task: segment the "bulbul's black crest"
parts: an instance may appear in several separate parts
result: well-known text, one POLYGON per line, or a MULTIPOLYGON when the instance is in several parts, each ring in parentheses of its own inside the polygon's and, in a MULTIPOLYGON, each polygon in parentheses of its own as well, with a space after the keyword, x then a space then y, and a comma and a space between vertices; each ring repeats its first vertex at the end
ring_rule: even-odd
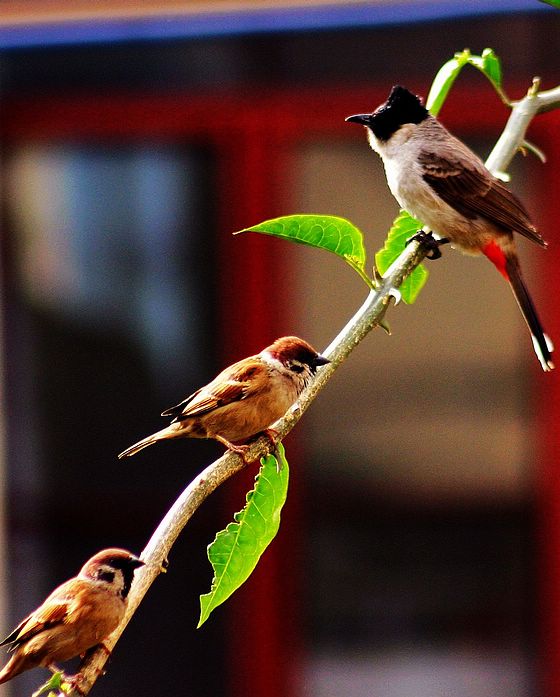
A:
POLYGON ((368 125, 378 139, 384 141, 388 140, 402 125, 409 123, 419 124, 428 117, 428 112, 418 97, 402 86, 396 85, 392 89, 387 101, 379 107, 371 116, 368 125))

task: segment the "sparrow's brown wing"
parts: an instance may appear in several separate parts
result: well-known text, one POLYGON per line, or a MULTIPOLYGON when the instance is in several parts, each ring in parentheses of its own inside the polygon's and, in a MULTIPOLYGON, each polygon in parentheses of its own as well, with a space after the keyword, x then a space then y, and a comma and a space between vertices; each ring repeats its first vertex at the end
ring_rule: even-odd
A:
POLYGON ((65 597, 58 600, 54 599, 45 601, 45 603, 33 613, 24 619, 0 644, 0 645, 13 644, 11 651, 19 645, 26 642, 34 636, 46 629, 58 624, 62 623, 67 619, 69 602, 65 597))
POLYGON ((56 588, 47 598, 43 604, 21 622, 0 644, 0 645, 13 644, 11 650, 24 643, 40 632, 54 626, 72 621, 79 607, 84 604, 80 602, 80 595, 88 591, 90 586, 88 582, 78 578, 73 578, 56 588))
POLYGON ((225 369, 210 383, 197 391, 181 403, 161 413, 165 416, 175 416, 178 421, 188 417, 199 416, 215 409, 245 398, 258 373, 266 372, 266 368, 258 358, 253 360, 245 359, 225 369))
POLYGON ((0 647, 8 644, 12 644, 18 640, 18 636, 25 625, 31 620, 32 616, 30 615, 25 618, 13 631, 0 642, 0 647))
POLYGON ((161 412, 161 416, 171 416, 176 417, 180 416, 184 408, 200 393, 203 388, 201 388, 196 391, 187 397, 182 401, 176 405, 165 410, 161 412))
POLYGON ((545 242, 532 224, 528 214, 524 207, 514 194, 476 162, 472 163, 443 157, 432 152, 422 151, 419 156, 419 161, 424 170, 423 178, 440 197, 450 206, 469 219, 473 219, 479 216, 485 217, 496 225, 505 229, 515 231, 542 246, 546 246, 545 242))

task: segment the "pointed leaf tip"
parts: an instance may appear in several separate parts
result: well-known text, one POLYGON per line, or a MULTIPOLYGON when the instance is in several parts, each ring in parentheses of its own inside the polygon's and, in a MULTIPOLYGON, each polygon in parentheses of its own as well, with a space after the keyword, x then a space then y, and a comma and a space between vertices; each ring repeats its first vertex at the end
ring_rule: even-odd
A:
POLYGON ((268 220, 235 233, 255 232, 285 239, 298 243, 326 250, 343 258, 360 276, 371 289, 373 283, 366 273, 366 255, 362 232, 348 220, 337 216, 302 214, 297 214, 268 220))

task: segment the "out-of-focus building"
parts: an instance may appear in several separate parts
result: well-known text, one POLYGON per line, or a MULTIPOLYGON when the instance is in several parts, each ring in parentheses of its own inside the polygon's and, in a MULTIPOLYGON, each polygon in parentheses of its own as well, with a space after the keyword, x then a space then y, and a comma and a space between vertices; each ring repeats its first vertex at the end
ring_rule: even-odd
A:
MULTIPOLYGON (((7 630, 101 546, 120 545, 139 552, 175 498, 197 472, 221 452, 214 443, 187 441, 161 444, 123 462, 115 454, 161 425, 158 414, 211 378, 226 363, 258 350, 281 334, 298 333, 323 349, 362 303, 368 289, 341 261, 324 253, 255 235, 232 237, 231 233, 268 218, 298 212, 342 215, 364 230, 371 263, 397 211, 378 159, 368 148, 363 131, 343 121, 351 113, 372 110, 397 82, 425 96, 435 73, 457 50, 493 48, 502 60, 506 93, 521 97, 538 74, 545 89, 559 85, 560 12, 533 0, 283 1, 148 2, 4 0, 0 7, 0 79, 2 158, 2 330, 4 434, 4 617, 7 630)), ((556 373, 542 375, 512 295, 490 263, 445 249, 417 303, 390 310, 391 337, 376 331, 357 349, 286 441, 292 481, 280 532, 249 582, 197 631, 198 595, 209 590, 211 575, 205 547, 242 506, 257 470, 253 468, 221 488, 192 519, 170 555, 170 572, 157 580, 119 644, 95 695, 187 695, 191 697, 555 697, 560 693, 559 443, 560 387, 556 373)), ((545 166, 532 156, 515 158, 511 182, 551 245, 547 252, 519 241, 527 278, 548 332, 560 344, 556 180, 560 160, 559 113, 537 117, 528 135, 549 157, 545 166)), ((465 68, 440 115, 449 127, 485 157, 509 115, 481 73, 465 68)), ((13 680, 10 695, 28 695, 43 678, 37 670, 13 680)))

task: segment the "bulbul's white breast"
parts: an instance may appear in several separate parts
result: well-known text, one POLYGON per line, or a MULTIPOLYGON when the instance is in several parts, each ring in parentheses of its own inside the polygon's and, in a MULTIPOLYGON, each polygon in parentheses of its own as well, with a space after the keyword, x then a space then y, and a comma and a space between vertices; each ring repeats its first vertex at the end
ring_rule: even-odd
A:
MULTIPOLYGON (((424 170, 418 158, 423 147, 424 139, 419 126, 412 124, 405 124, 396 131, 388 141, 380 141, 369 131, 368 138, 371 146, 382 158, 389 188, 401 207, 425 224, 439 236, 453 236, 453 231, 464 222, 462 217, 438 196, 429 184, 423 178, 424 170)), ((433 121, 437 129, 440 125, 433 121)))
POLYGON ((427 185, 422 178, 421 168, 418 162, 418 145, 413 136, 417 127, 411 123, 400 127, 398 131, 394 133, 388 141, 379 141, 368 128, 368 139, 371 146, 382 158, 389 187, 393 195, 397 200, 401 207, 411 212, 420 191, 425 190, 428 195, 427 185))

